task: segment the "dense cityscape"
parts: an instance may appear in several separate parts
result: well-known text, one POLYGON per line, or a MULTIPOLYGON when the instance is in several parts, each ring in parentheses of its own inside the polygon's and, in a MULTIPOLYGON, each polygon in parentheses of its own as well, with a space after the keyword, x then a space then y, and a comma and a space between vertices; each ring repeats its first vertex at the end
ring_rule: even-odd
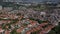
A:
POLYGON ((60 34, 60 0, 55 1, 57 0, 0 0, 0 34, 60 34))

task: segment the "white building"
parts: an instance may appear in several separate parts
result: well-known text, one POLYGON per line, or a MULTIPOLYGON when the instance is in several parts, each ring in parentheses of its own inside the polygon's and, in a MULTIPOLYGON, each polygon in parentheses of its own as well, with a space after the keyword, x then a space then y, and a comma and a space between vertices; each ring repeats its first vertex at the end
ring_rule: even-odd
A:
POLYGON ((2 6, 0 4, 0 10, 2 10, 2 6))

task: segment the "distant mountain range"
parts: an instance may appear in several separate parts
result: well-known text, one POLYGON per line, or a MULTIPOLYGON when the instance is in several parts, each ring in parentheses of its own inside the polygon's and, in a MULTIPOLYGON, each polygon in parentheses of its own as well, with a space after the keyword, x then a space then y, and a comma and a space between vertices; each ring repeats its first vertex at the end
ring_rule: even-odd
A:
POLYGON ((19 2, 17 3, 21 2, 26 3, 24 2, 31 3, 42 3, 49 2, 58 4, 60 1, 60 0, 3 0, 3 2, 19 2))
POLYGON ((5 2, 22 2, 20 1, 25 2, 42 2, 46 1, 55 2, 59 2, 60 0, 2 0, 5 2))

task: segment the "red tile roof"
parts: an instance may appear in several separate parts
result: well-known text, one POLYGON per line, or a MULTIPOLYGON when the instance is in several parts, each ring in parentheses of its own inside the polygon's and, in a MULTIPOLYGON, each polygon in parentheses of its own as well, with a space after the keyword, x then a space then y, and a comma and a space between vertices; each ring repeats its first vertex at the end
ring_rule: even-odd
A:
POLYGON ((43 29, 42 26, 44 26, 48 24, 49 23, 43 23, 41 24, 37 27, 33 28, 30 30, 26 32, 26 34, 30 34, 30 33, 38 30, 43 29))

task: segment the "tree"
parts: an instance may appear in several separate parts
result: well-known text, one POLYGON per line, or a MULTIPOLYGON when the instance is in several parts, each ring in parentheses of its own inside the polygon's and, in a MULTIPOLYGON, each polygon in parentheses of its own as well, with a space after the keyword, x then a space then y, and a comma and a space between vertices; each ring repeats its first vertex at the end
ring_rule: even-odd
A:
POLYGON ((48 34, 60 34, 60 23, 59 25, 52 29, 48 34))

